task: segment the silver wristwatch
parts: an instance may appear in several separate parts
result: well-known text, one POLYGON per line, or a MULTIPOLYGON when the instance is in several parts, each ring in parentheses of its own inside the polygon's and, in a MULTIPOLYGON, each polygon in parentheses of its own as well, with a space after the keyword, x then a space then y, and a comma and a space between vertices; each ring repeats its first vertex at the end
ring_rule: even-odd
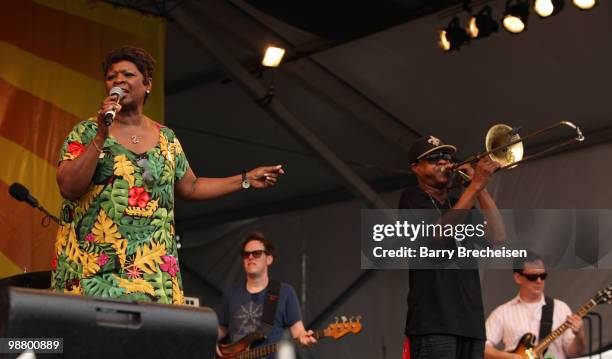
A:
POLYGON ((243 189, 247 189, 250 188, 251 185, 246 175, 246 173, 244 170, 242 173, 242 180, 241 185, 243 189))

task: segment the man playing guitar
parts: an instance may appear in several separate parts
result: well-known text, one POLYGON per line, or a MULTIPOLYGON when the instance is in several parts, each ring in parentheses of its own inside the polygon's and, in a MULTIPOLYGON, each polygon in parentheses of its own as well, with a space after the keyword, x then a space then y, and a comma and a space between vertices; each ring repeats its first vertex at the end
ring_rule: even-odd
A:
MULTIPOLYGON (((546 302, 544 293, 545 281, 547 275, 543 260, 531 253, 527 258, 523 258, 515 263, 514 270, 514 281, 519 285, 519 292, 517 296, 508 302, 498 307, 491 313, 486 322, 486 328, 487 340, 485 348, 485 359, 520 359, 525 357, 518 349, 511 353, 507 352, 516 347, 523 335, 529 332, 537 335, 540 331, 540 324, 546 302), (502 350, 495 349, 498 345, 502 345, 502 350)), ((567 304, 554 298, 551 329, 559 328, 565 321, 571 330, 567 330, 557 339, 551 343, 545 356, 547 358, 563 359, 567 357, 580 355, 584 350, 586 341, 581 317, 572 313, 567 304)), ((537 341, 541 340, 538 336, 537 341)))
MULTIPOLYGON (((243 241, 241 253, 243 267, 246 274, 246 281, 234 284, 225 294, 221 308, 218 312, 219 324, 219 338, 224 338, 228 333, 232 342, 236 342, 247 335, 257 331, 267 331, 265 340, 262 344, 268 344, 280 341, 285 328, 289 328, 292 336, 302 345, 310 345, 316 343, 313 332, 305 329, 302 321, 299 303, 294 289, 288 284, 276 282, 268 278, 268 268, 273 262, 274 246, 259 232, 253 232, 243 241), (273 324, 265 328, 266 315, 273 324), (271 310, 275 314, 266 314, 271 310)), ((222 356, 220 351, 217 355, 222 356)))

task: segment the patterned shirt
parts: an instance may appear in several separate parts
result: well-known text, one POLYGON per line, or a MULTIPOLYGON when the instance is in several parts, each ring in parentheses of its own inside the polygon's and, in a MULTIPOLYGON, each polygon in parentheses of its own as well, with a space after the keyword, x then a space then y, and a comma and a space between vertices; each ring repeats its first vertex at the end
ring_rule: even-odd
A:
MULTIPOLYGON (((174 236, 174 185, 187 171, 188 163, 180 144, 173 131, 158 124, 159 140, 155 147, 142 154, 134 153, 120 144, 113 136, 109 136, 103 146, 93 178, 86 193, 76 200, 63 199, 59 229, 57 234, 54 257, 52 263, 52 290, 100 297, 179 304, 183 304, 183 291, 174 236)), ((81 155, 97 133, 97 123, 92 118, 78 123, 69 134, 60 152, 60 161, 70 161, 81 155)))
MULTIPOLYGON (((486 322, 487 345, 491 345, 496 346, 501 344, 504 351, 509 351, 514 350, 522 336, 529 332, 537 336, 539 335, 540 322, 542 313, 542 308, 546 303, 543 295, 541 301, 534 303, 527 303, 523 301, 518 296, 508 302, 498 307, 491 313, 486 322)), ((565 352, 576 336, 571 330, 567 330, 549 346, 546 358, 565 359, 566 357, 565 352)), ((565 322, 568 315, 572 314, 570 309, 567 304, 554 298, 554 306, 552 330, 554 330, 565 322)), ((536 338, 536 343, 538 342, 540 338, 536 338)))

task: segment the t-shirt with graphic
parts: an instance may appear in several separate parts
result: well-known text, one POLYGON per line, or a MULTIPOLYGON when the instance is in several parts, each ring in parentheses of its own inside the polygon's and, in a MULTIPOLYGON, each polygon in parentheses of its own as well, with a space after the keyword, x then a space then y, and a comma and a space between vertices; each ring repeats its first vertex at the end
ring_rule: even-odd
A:
MULTIPOLYGON (((174 184, 183 177, 188 168, 188 163, 180 144, 173 131, 164 126, 158 125, 159 139, 155 147, 141 154, 137 154, 124 147, 111 135, 104 143, 92 180, 86 193, 76 200, 63 199, 52 267, 52 290, 102 297, 179 304, 183 304, 183 292, 174 233, 174 184)), ((81 155, 97 133, 97 122, 91 119, 78 123, 69 134, 60 152, 60 161, 71 161, 81 155)))
MULTIPOLYGON (((263 314, 264 300, 267 292, 267 288, 260 292, 256 293, 249 293, 246 288, 246 282, 233 284, 225 293, 222 304, 221 310, 218 311, 219 324, 227 329, 232 343, 237 341, 247 335, 260 329, 263 314)), ((266 341, 260 344, 265 344, 276 343, 282 339, 284 329, 290 327, 297 322, 301 320, 301 314, 298 299, 293 287, 285 283, 281 283, 280 293, 275 315, 273 328, 266 341)))

